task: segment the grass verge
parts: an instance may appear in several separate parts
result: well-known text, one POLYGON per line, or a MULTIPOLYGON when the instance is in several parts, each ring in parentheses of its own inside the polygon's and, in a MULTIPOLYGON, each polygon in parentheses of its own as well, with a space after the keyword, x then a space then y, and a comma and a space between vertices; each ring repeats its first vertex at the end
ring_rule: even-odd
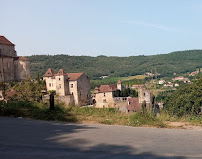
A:
POLYGON ((171 127, 166 124, 166 121, 173 122, 179 121, 182 122, 187 122, 193 125, 202 125, 202 116, 189 116, 178 118, 173 116, 169 116, 166 111, 161 111, 161 113, 156 116, 149 112, 141 113, 143 112, 138 112, 130 114, 124 114, 113 108, 104 108, 82 107, 84 108, 76 107, 72 107, 64 108, 61 103, 56 104, 54 112, 49 110, 49 106, 43 103, 28 102, 22 101, 13 101, 4 104, 0 103, 0 116, 7 116, 20 117, 41 120, 66 121, 66 122, 89 123, 101 124, 114 125, 122 125, 133 126, 138 127, 136 126, 141 126, 160 127, 158 128, 167 127, 171 127))

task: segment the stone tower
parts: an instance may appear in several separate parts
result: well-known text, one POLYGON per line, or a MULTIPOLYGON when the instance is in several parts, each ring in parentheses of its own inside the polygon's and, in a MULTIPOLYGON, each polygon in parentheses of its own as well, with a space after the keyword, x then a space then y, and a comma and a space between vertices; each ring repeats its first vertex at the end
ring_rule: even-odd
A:
POLYGON ((122 83, 120 79, 117 83, 117 90, 118 88, 121 92, 123 90, 122 83))
POLYGON ((138 92, 139 103, 143 103, 145 100, 146 104, 150 104, 151 106, 152 98, 152 92, 148 90, 144 89, 146 88, 139 87, 138 92))
POLYGON ((60 96, 64 96, 68 95, 69 91, 69 83, 68 76, 64 71, 63 69, 60 69, 56 75, 55 73, 56 85, 56 91, 60 96))

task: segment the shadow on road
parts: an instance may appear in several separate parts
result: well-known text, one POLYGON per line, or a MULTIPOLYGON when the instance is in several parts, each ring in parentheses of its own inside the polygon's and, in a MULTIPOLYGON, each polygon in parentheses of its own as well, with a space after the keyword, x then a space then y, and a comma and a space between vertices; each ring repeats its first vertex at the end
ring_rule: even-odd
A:
MULTIPOLYGON (((120 159, 149 158, 154 159, 152 158, 158 159, 163 158, 167 159, 171 159, 176 158, 183 159, 186 157, 180 156, 160 156, 156 155, 151 152, 147 152, 139 153, 139 150, 133 147, 125 145, 106 144, 102 141, 98 143, 93 143, 91 139, 97 135, 94 132, 101 130, 95 126, 91 126, 82 124, 75 124, 60 122, 53 122, 30 120, 24 119, 8 118, 4 118, 0 117, 0 123, 1 127, 0 136, 0 149, 1 159, 14 158, 24 159, 25 158, 38 158, 36 159, 43 158, 74 159, 104 159, 108 158, 113 159, 117 158, 120 159), (88 134, 90 136, 85 137, 86 133, 84 132, 94 130, 93 132, 88 134)), ((107 137, 107 131, 106 133, 106 139, 107 137)))

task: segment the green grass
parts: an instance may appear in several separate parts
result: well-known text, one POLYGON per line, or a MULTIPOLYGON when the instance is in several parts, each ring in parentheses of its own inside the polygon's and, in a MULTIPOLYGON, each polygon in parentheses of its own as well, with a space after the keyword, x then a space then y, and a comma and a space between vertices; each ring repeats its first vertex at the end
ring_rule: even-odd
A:
POLYGON ((142 75, 135 75, 137 76, 123 77, 113 77, 97 80, 91 80, 91 82, 96 83, 103 84, 107 84, 119 82, 117 81, 120 80, 123 82, 127 82, 126 81, 128 82, 131 81, 135 79, 139 79, 142 80, 147 77, 148 77, 150 76, 142 75))

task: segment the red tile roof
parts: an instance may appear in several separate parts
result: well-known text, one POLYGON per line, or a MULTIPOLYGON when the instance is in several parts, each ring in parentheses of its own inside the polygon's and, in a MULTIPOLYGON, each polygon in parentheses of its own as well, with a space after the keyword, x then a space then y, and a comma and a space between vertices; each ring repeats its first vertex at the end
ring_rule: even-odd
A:
POLYGON ((45 74, 44 73, 43 77, 51 77, 55 75, 54 71, 50 68, 49 68, 45 74))
POLYGON ((117 84, 121 84, 122 83, 120 79, 117 83, 117 84))
POLYGON ((63 69, 60 69, 56 75, 66 75, 66 74, 63 69))
POLYGON ((76 80, 81 77, 81 75, 85 74, 83 73, 67 73, 68 77, 70 81, 76 80))
POLYGON ((29 59, 25 58, 27 57, 19 56, 19 60, 24 61, 29 61, 29 59))
POLYGON ((116 90, 117 89, 116 85, 112 84, 110 85, 101 85, 99 89, 100 91, 98 92, 111 92, 116 90))
POLYGON ((8 40, 8 39, 3 36, 0 36, 0 44, 10 45, 15 46, 15 45, 8 40))
POLYGON ((51 77, 53 79, 56 77, 54 76, 61 75, 68 75, 69 80, 72 81, 79 79, 84 73, 65 73, 63 69, 60 69, 56 75, 53 70, 50 68, 49 68, 45 74, 44 73, 43 77, 51 77))

